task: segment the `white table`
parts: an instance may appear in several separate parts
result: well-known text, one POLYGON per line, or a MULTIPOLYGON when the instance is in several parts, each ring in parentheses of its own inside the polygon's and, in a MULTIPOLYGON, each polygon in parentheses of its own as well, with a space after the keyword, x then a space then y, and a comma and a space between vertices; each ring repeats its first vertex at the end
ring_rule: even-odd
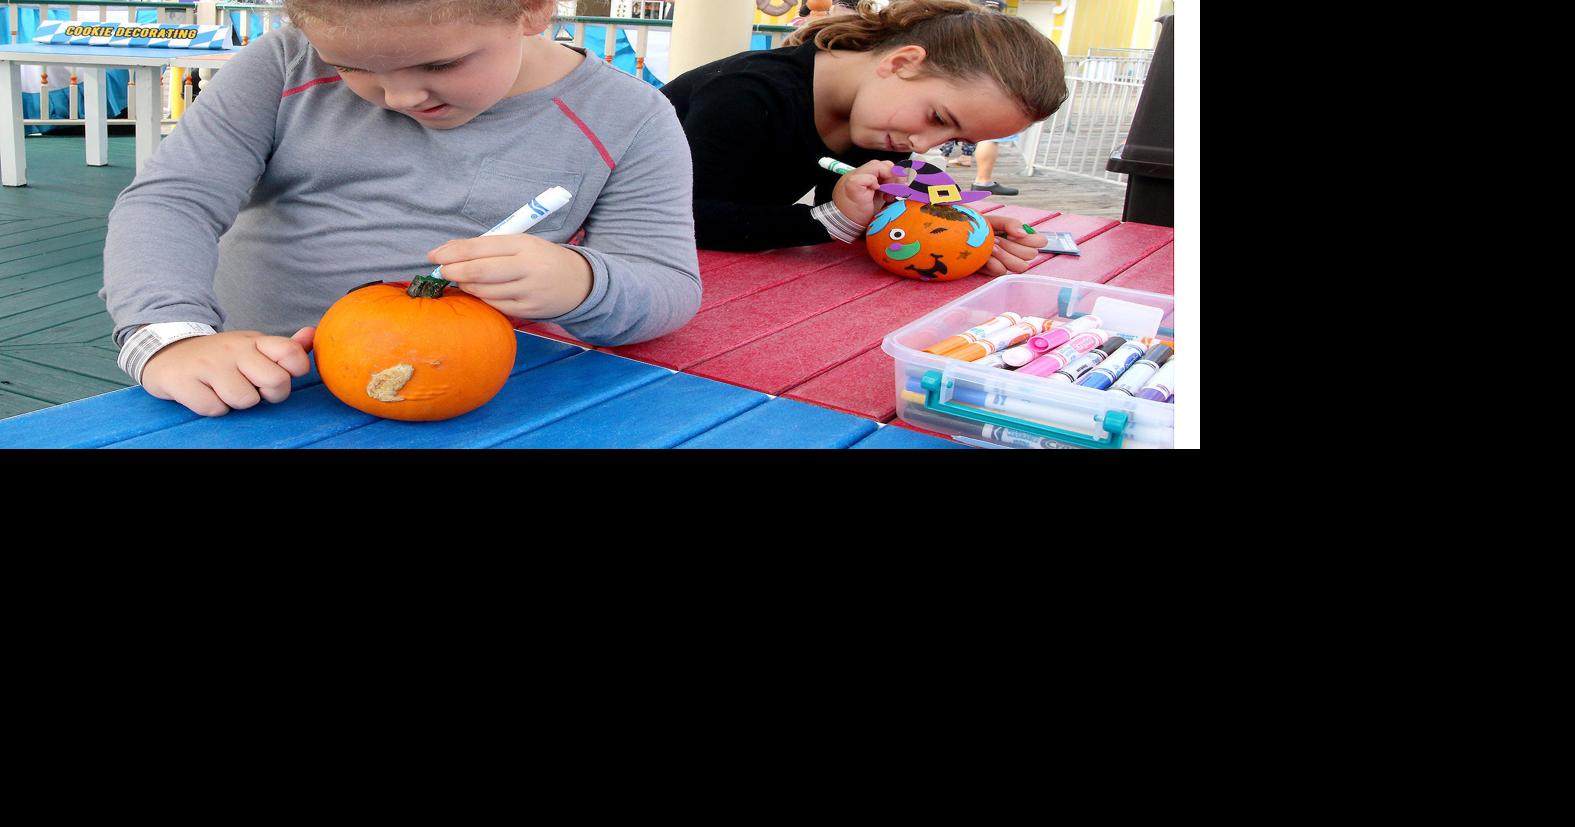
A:
MULTIPOLYGON (((59 64, 83 67, 86 150, 88 166, 108 166, 105 67, 127 68, 134 74, 136 85, 134 105, 136 164, 139 171, 157 148, 161 135, 162 103, 159 99, 161 70, 167 67, 214 68, 233 56, 239 49, 190 51, 181 49, 30 44, 0 46, 0 182, 7 186, 26 186, 26 164, 20 64, 59 64)), ((48 98, 40 98, 46 109, 48 98)))

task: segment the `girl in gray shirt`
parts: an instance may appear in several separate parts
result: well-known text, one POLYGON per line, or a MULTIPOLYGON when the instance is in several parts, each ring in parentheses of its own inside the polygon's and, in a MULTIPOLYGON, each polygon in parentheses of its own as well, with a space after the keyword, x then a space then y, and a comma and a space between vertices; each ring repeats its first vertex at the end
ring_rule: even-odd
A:
POLYGON ((105 297, 126 370, 151 393, 208 416, 287 398, 291 377, 307 373, 314 326, 332 302, 367 281, 408 279, 442 263, 445 277, 515 320, 549 321, 593 345, 641 342, 678 329, 697 313, 701 296, 693 223, 691 153, 671 106, 655 89, 582 52, 539 37, 551 19, 552 0, 288 0, 291 24, 245 46, 214 78, 112 209, 105 249, 105 297), (573 200, 522 235, 476 237, 554 184, 572 192, 573 200))

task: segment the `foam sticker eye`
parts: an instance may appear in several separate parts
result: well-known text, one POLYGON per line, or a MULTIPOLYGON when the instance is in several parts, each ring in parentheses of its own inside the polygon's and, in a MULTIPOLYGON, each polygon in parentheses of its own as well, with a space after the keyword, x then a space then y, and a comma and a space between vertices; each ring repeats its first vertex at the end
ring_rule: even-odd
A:
POLYGON ((906 231, 900 228, 895 228, 890 231, 889 236, 893 241, 899 241, 906 237, 906 231))

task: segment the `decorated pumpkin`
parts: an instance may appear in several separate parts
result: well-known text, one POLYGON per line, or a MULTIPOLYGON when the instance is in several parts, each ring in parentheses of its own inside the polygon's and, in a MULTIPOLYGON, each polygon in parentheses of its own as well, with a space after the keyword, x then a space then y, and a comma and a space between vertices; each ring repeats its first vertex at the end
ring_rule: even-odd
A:
POLYGON ((488 403, 504 385, 513 367, 516 350, 515 332, 504 315, 483 301, 439 280, 423 276, 412 282, 383 282, 356 288, 331 306, 318 324, 313 347, 319 372, 326 387, 345 404, 374 416, 407 421, 434 421, 458 416, 488 403))
POLYGON ((879 189, 900 197, 876 215, 866 231, 866 246, 873 260, 886 270, 900 276, 927 281, 950 281, 971 275, 987 262, 996 241, 992 229, 982 214, 963 204, 989 197, 989 191, 961 191, 950 177, 931 164, 911 160, 899 162, 895 166, 908 166, 918 173, 910 184, 884 184, 879 189))

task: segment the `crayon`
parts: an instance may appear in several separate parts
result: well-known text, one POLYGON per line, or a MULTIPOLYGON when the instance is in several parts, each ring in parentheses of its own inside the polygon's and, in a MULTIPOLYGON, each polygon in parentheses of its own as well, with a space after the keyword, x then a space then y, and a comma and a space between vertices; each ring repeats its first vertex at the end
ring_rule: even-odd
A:
POLYGON ((1023 321, 1023 317, 1016 313, 1005 312, 962 333, 952 336, 924 349, 924 352, 942 356, 949 351, 977 341, 983 337, 1007 328, 1023 321))
POLYGON ((1118 336, 1113 336, 1100 346, 1078 357, 1047 378, 1055 381, 1074 382, 1099 364, 1117 349, 1127 342, 1126 338, 1118 336))
POLYGON ((1070 340, 1072 335, 1097 328, 1101 325, 1101 319, 1096 315, 1088 314, 1029 338, 1027 343, 1036 353, 1043 354, 1070 340))
POLYGON ((1133 397, 1170 357, 1172 353, 1171 348, 1161 343, 1149 349, 1142 358, 1129 368, 1110 389, 1122 393, 1133 397))
POLYGON ((1176 360, 1172 358, 1166 361, 1155 374, 1137 393, 1137 398, 1163 402, 1170 402, 1173 398, 1173 382, 1176 360))
POLYGON ((993 334, 978 341, 945 353, 945 357, 970 362, 987 356, 995 352, 1018 344, 1042 330, 1047 320, 1036 317, 1024 317, 1023 321, 1000 332, 993 334))
POLYGON ((1045 377, 1064 367, 1080 354, 1085 353, 1102 344, 1111 336, 1108 332, 1101 330, 1092 330, 1079 333, 1059 348, 1040 356, 1032 362, 1018 369, 1017 373, 1045 377))
POLYGON ((1076 383, 1077 385, 1102 390, 1109 388, 1121 375, 1143 356, 1145 348, 1141 342, 1129 341, 1104 360, 1076 383))
POLYGON ((841 175, 854 171, 855 167, 839 161, 830 157, 823 157, 818 160, 818 165, 822 168, 835 173, 841 175))

